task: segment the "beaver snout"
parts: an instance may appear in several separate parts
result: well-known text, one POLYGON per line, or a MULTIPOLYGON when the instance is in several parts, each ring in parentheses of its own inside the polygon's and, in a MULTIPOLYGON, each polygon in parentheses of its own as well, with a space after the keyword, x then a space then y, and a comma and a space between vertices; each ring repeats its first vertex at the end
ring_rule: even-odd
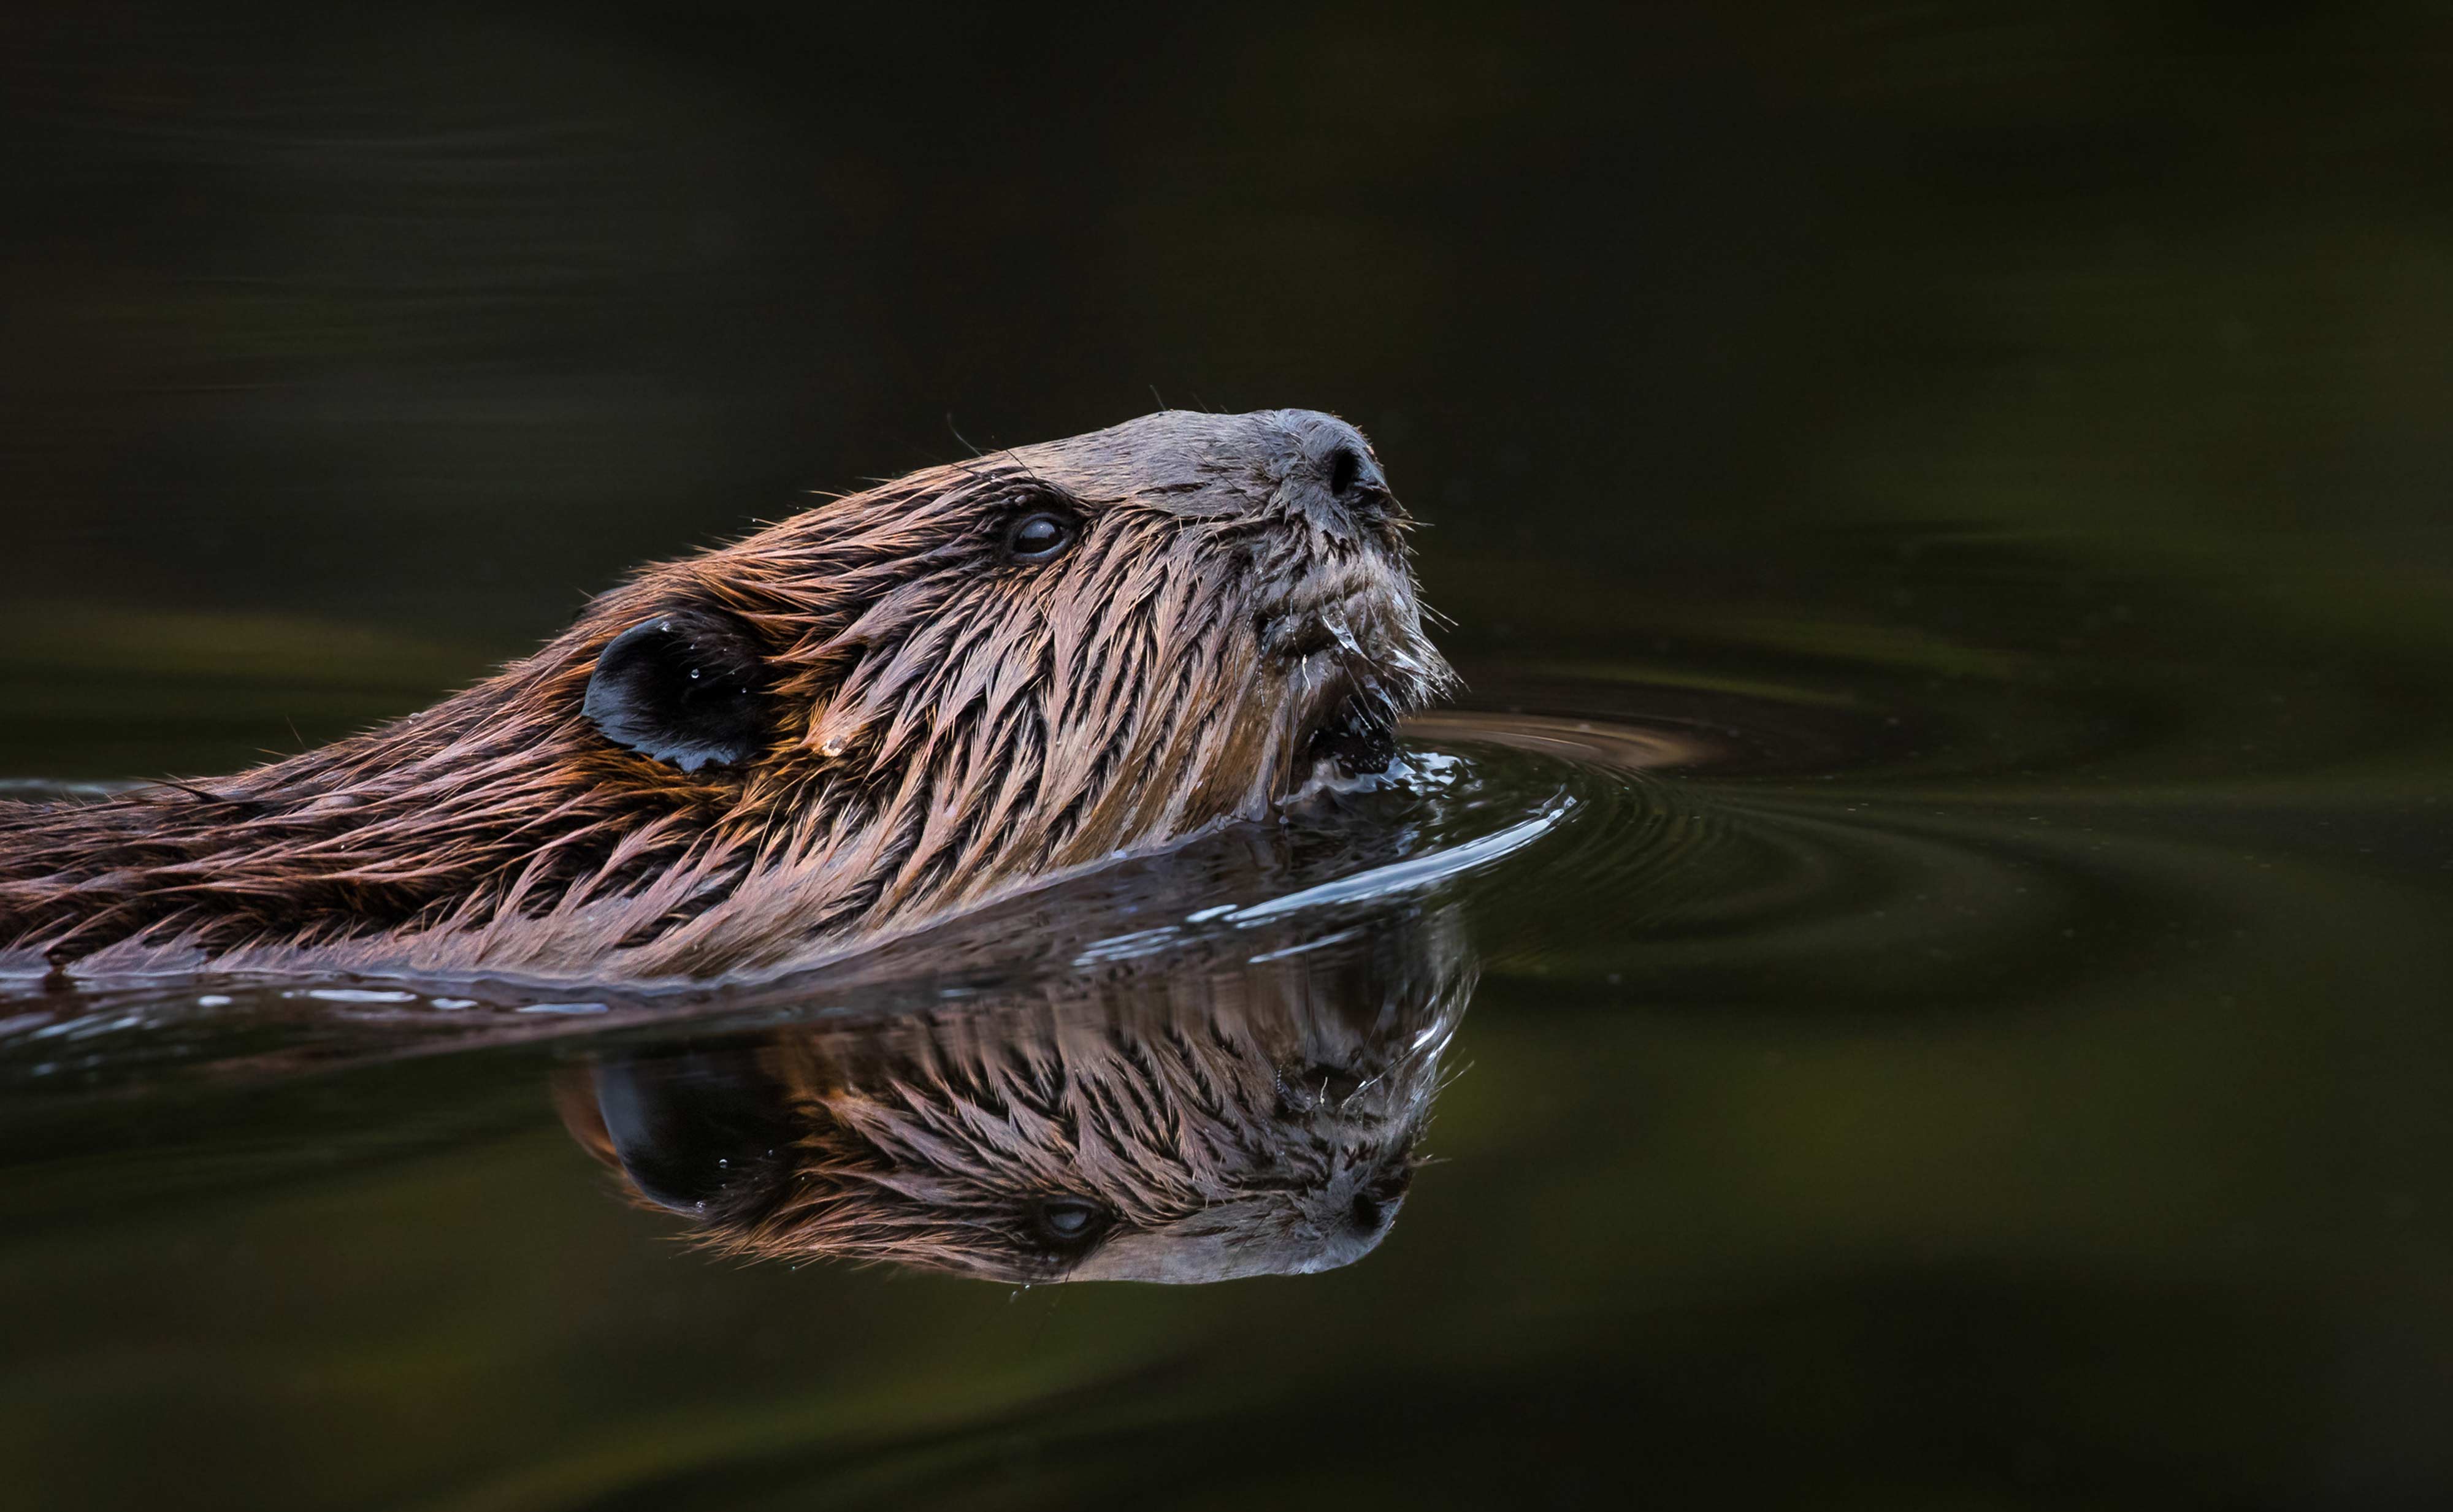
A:
POLYGON ((1356 428, 1332 416, 1313 410, 1282 410, 1279 417, 1294 443, 1298 461, 1292 472, 1323 490, 1340 511, 1369 522, 1395 512, 1398 506, 1367 441, 1356 428))

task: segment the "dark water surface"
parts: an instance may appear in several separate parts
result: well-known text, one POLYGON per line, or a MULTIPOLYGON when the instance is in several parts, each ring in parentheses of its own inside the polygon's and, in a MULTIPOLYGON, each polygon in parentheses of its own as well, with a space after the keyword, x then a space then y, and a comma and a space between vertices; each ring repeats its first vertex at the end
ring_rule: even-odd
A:
MULTIPOLYGON (((2048 699, 2009 681, 1863 664, 1777 682, 1753 685, 1546 669, 1480 678, 1473 708, 1419 723, 1416 786, 1297 838, 1198 848, 815 983, 673 1004, 379 982, 228 984, 9 1004, 1 1039, 10 1462, 44 1504, 559 1506, 1514 1502, 1525 1485, 1611 1501, 1632 1477, 1677 1497, 1994 1498, 2252 1504, 2397 1498, 2453 1484, 2446 1446, 2453 1036, 2445 1012, 2453 815, 2382 739, 2331 750, 2327 776, 2155 778, 2193 758, 2124 697, 2048 699), (779 1104, 777 1059, 908 1066, 959 1042, 1049 1065, 1189 1038, 1245 1044, 1278 1139, 1302 1144, 1310 1081, 1340 1104, 1346 1164, 1407 1173, 1363 1223, 1364 1260, 1325 1273, 1200 1287, 1038 1286, 839 1263, 743 1265, 675 1245, 725 1228, 633 1205, 556 1113, 556 1096, 638 1097, 640 1066, 711 1080, 716 1145, 687 1125, 642 1160, 670 1206, 706 1198, 722 1125, 779 1104)), ((2377 713, 2339 686, 2306 694, 2337 741, 2377 713)), ((1294 1171, 1306 1200, 1350 1207, 1359 1184, 1294 1171)), ((2274 724, 2187 730, 2219 746, 2274 724)), ((1130 1096, 1187 1096, 1153 1073, 1130 1096)), ((2195 680, 2168 702, 2223 702, 2195 680)))
POLYGON ((23 211, 0 237, 11 305, 0 360, 0 797, 241 765, 413 708, 548 633, 621 570, 873 475, 1177 404, 1330 407, 1368 429, 1422 531, 1422 579, 1471 691, 1411 726, 1406 784, 1043 893, 805 982, 672 997, 380 981, 186 983, 0 1003, 0 1506, 416 1508, 1732 1505, 2366 1507, 2453 1503, 2453 175, 2445 18, 2430 6, 2074 6, 1668 8, 1573 24, 1335 10, 1051 33, 913 7, 858 23, 744 6, 688 21, 648 6, 172 14, 121 6, 30 8, 0 33, 23 211), (1133 1213, 1133 1243, 984 1197, 955 1145, 1133 1213), (1110 1269, 1217 1285, 1033 1284, 1089 1244, 1110 1269), (824 1134, 870 1175, 809 1177, 770 1152, 824 1134), (1076 1092, 1115 1142, 1034 1154, 1076 1092))

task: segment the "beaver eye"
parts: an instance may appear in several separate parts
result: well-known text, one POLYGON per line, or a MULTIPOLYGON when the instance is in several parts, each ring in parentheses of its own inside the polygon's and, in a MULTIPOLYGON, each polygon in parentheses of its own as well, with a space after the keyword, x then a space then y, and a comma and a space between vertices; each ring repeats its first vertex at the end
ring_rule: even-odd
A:
POLYGON ((1072 545, 1079 533, 1079 525, 1071 515, 1049 509, 1035 509, 1018 516, 1007 527, 1003 538, 1004 553, 1009 561, 1041 563, 1053 558, 1072 545))
POLYGON ((1107 1214, 1099 1204, 1071 1196, 1045 1199, 1037 1204, 1031 1214, 1032 1225, 1043 1242, 1060 1249, 1079 1248, 1095 1239, 1106 1226, 1107 1214))

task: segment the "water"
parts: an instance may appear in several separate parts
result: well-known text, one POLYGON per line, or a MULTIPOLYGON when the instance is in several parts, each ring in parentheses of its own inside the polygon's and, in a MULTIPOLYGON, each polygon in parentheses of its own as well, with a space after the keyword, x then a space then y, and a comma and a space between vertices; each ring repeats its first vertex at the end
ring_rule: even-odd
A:
POLYGON ((872 18, 513 5, 485 18, 380 4, 328 17, 259 3, 213 20, 38 5, 0 50, 29 194, 0 245, 17 296, 0 359, 0 799, 239 766, 414 708, 551 633, 619 571, 873 475, 1177 404, 1331 407, 1365 427, 1418 515, 1424 587, 1469 691, 1408 727, 1406 782, 1036 894, 815 978, 728 993, 228 978, 0 999, 0 1505, 278 1508, 1855 1505, 2435 1506, 2453 1498, 2453 568, 2445 22, 2431 8, 1667 8, 1559 24, 1325 11, 1074 34, 907 7, 872 18), (1205 1285, 1058 1284, 1067 1210, 989 1202, 949 1151, 968 1140, 1155 1235, 1110 1263, 1205 1285), (1112 1133, 1096 1158, 1032 1155, 1031 1122, 1075 1116, 1112 1133))
MULTIPOLYGON (((2442 1435, 2453 1035, 2442 1011, 2453 829, 2435 793, 2360 767, 2358 689, 2327 689, 2302 780, 2147 780, 2234 732, 2136 719, 2137 686, 2042 698, 1981 672, 1931 688, 1917 666, 1797 664, 1765 653, 1749 686, 1558 669, 1480 678, 1468 706, 1416 723, 1411 783, 1293 826, 1120 869, 808 984, 672 1003, 378 983, 211 984, 10 1005, 1 1052, 11 1459, 45 1504, 754 1505, 1506 1499, 1520 1480, 1602 1497, 1638 1462, 1665 1494, 2282 1502, 2444 1484, 2442 1435), (755 1266, 709 1150, 771 1144, 788 1074, 911 1081, 952 1050, 1042 1062, 1224 1035, 1283 1103, 1262 1116, 1284 1150, 1327 1127, 1353 1165, 1406 1173, 1351 1266, 1201 1287, 1016 1286, 1011 1245, 971 1243, 981 1280, 876 1263, 878 1214, 777 1231, 755 1266), (683 1081, 629 1178, 569 1110, 683 1081)), ((1210 1199, 1269 1187, 1251 1164, 1226 1171, 1210 1199)), ((1257 1263, 1295 1268, 1325 1252, 1283 1243, 1257 1263)), ((2192 703, 2274 697, 2191 681, 2192 703)))

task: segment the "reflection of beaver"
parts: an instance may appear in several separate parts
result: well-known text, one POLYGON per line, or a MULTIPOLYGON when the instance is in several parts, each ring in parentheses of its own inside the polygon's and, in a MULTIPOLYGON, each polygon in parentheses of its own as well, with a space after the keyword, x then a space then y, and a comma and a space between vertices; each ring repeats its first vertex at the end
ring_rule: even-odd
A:
POLYGON ((1326 1269, 1357 1260, 1384 1237, 1408 1186, 1443 1050, 1470 992, 1473 968, 1454 925, 1440 920, 1382 934, 1358 955, 1302 952, 1142 977, 1067 978, 1041 992, 891 1018, 795 1028, 689 1048, 613 1056, 566 1073, 556 1091, 572 1134, 620 1174, 635 1200, 687 1216, 710 1246, 746 1256, 873 1259, 1017 1282, 1097 1279, 1189 1282, 1326 1269))
POLYGON ((366 969, 654 978, 772 971, 1123 851, 1150 848, 1226 819, 1259 817, 1325 764, 1355 771, 1388 762, 1394 715, 1442 687, 1447 669, 1423 634, 1394 503, 1360 433, 1307 410, 1226 416, 1169 411, 1087 435, 927 471, 827 505, 707 554, 648 569, 593 603, 571 629, 534 655, 418 716, 230 778, 169 786, 84 805, 0 806, 0 970, 366 969))

